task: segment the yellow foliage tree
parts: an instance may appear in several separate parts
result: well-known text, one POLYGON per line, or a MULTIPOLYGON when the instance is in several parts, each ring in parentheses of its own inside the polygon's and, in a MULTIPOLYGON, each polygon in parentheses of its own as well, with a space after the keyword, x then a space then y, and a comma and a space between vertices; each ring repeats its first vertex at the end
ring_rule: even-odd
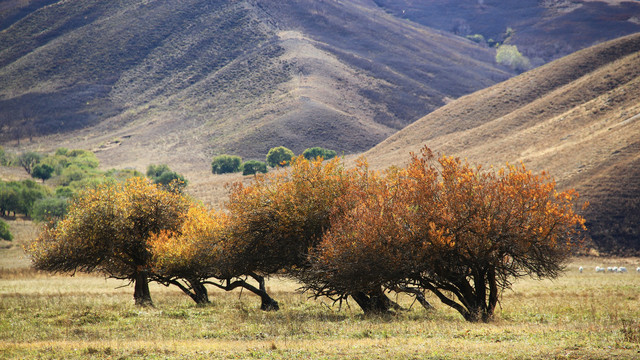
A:
POLYGON ((175 192, 162 189, 143 178, 132 178, 123 183, 110 182, 81 192, 70 205, 68 215, 61 221, 47 225, 36 240, 29 245, 27 250, 36 269, 57 272, 100 272, 112 278, 131 280, 135 285, 134 295, 135 303, 139 305, 153 305, 148 285, 149 278, 152 274, 150 264, 152 256, 149 245, 149 241, 153 235, 165 231, 174 231, 181 227, 184 220, 183 214, 189 209, 190 201, 185 197, 175 192))

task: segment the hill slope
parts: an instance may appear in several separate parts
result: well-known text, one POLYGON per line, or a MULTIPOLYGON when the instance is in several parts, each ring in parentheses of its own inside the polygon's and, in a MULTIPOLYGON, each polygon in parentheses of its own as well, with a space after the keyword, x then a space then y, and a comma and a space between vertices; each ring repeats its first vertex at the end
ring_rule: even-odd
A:
POLYGON ((586 49, 486 89, 461 98, 430 114, 392 136, 365 154, 373 164, 381 167, 406 162, 408 151, 416 151, 424 144, 439 152, 468 158, 473 161, 488 164, 502 165, 506 162, 521 162, 534 171, 549 170, 562 188, 576 188, 590 204, 586 214, 592 238, 600 247, 613 250, 619 247, 640 249, 640 144, 640 34, 635 34, 586 49))
POLYGON ((74 144, 90 148, 102 147, 111 163, 128 167, 141 157, 174 160, 193 156, 203 161, 214 153, 228 152, 261 159, 270 147, 283 144, 298 152, 314 144, 352 153, 368 149, 391 134, 449 100, 509 78, 512 74, 494 65, 492 52, 464 39, 430 29, 390 16, 369 0, 333 1, 289 0, 276 2, 263 0, 111 1, 80 0, 17 2, 31 6, 3 12, 0 36, 0 141, 7 142, 41 135, 64 134, 55 139, 61 142, 70 137, 66 133, 73 130, 74 144))
POLYGON ((601 42, 640 31, 640 5, 637 1, 615 0, 521 0, 517 1, 505 0, 434 0, 430 1, 410 0, 375 0, 381 7, 393 14, 433 28, 455 33, 463 36, 477 34, 483 35, 485 39, 517 45, 520 50, 533 61, 534 65, 539 65, 601 42))

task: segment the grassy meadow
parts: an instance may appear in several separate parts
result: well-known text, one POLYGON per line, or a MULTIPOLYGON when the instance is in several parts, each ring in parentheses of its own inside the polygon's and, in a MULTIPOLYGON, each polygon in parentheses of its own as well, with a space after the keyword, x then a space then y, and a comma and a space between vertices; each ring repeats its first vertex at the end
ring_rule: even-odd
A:
MULTIPOLYGON (((268 282, 272 296, 280 302, 281 312, 264 312, 259 310, 259 299, 249 293, 211 291, 212 305, 197 306, 177 289, 151 285, 155 308, 139 308, 133 305, 133 288, 129 283, 82 274, 54 276, 33 271, 21 251, 19 240, 12 244, 4 242, 0 248, 0 359, 236 359, 240 358, 311 359, 545 359, 640 359, 640 275, 634 271, 640 259, 576 258, 569 264, 565 275, 553 281, 522 280, 515 283, 513 289, 504 293, 495 321, 488 324, 471 324, 432 297, 427 298, 437 308, 428 312, 404 296, 396 299, 410 310, 387 316, 364 317, 355 304, 343 304, 340 309, 327 300, 312 300, 296 292, 297 284, 284 279, 270 278, 268 282), (627 266, 629 273, 617 274, 594 273, 595 266, 627 266), (582 274, 578 272, 579 265, 586 268, 582 274)), ((27 223, 12 222, 12 228, 19 238, 29 237, 35 230, 27 223)))

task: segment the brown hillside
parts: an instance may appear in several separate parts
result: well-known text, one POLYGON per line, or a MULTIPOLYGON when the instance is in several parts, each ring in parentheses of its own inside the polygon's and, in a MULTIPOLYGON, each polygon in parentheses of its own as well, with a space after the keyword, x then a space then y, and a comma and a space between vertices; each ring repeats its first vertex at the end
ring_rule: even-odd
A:
POLYGON ((58 144, 102 150, 106 166, 138 166, 160 161, 178 164, 176 168, 207 167, 212 154, 229 153, 262 160, 270 147, 285 145, 298 153, 311 146, 322 146, 349 153, 367 150, 394 132, 444 104, 449 99, 464 95, 508 78, 513 74, 495 65, 493 51, 453 35, 433 30, 389 15, 369 0, 302 0, 268 1, 264 0, 108 1, 81 0, 49 2, 37 1, 9 2, 0 15, 0 95, 0 142, 7 146, 17 146, 17 139, 31 139, 45 149, 58 144))
POLYGON ((372 164, 381 167, 406 162, 408 152, 417 150, 424 144, 439 152, 468 158, 472 161, 494 165, 502 165, 506 162, 521 162, 534 171, 549 170, 562 188, 576 188, 591 205, 586 214, 593 239, 603 248, 613 249, 618 246, 640 250, 640 125, 640 34, 635 34, 583 50, 489 88, 461 98, 430 114, 387 139, 365 154, 372 164))
POLYGON ((480 34, 485 38, 485 43, 491 39, 498 42, 516 45, 535 65, 539 65, 601 42, 640 31, 640 2, 624 0, 471 0, 375 0, 378 5, 397 16, 405 18, 430 27, 455 33, 461 36, 480 34))

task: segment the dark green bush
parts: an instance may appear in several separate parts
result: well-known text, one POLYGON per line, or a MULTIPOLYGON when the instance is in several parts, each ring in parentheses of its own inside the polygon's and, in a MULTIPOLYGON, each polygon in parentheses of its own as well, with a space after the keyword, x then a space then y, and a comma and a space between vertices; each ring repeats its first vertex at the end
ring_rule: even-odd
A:
POLYGON ((147 176, 152 179, 153 183, 159 184, 163 186, 167 189, 172 191, 176 191, 180 192, 187 186, 188 182, 184 177, 176 172, 172 171, 166 164, 154 165, 153 164, 148 166, 147 172, 147 176))
POLYGON ((269 166, 273 167, 277 167, 288 166, 290 161, 294 156, 293 151, 283 146, 275 147, 270 149, 266 157, 266 161, 269 166))
POLYGON ((242 161, 241 157, 233 155, 228 155, 224 154, 214 157, 211 164, 212 168, 212 173, 215 174, 233 173, 241 171, 242 161))
POLYGON ((40 163, 40 164, 35 165, 32 171, 31 176, 34 178, 40 179, 44 182, 43 183, 47 180, 51 178, 54 172, 54 168, 50 165, 44 163, 40 163))
POLYGON ((252 175, 258 173, 256 172, 267 173, 267 163, 256 160, 249 160, 242 165, 243 171, 243 175, 252 175))
POLYGON ((320 147, 314 147, 306 149, 302 154, 305 159, 309 160, 312 160, 318 158, 316 157, 321 157, 325 160, 331 159, 337 156, 337 155, 336 151, 327 149, 320 147))

